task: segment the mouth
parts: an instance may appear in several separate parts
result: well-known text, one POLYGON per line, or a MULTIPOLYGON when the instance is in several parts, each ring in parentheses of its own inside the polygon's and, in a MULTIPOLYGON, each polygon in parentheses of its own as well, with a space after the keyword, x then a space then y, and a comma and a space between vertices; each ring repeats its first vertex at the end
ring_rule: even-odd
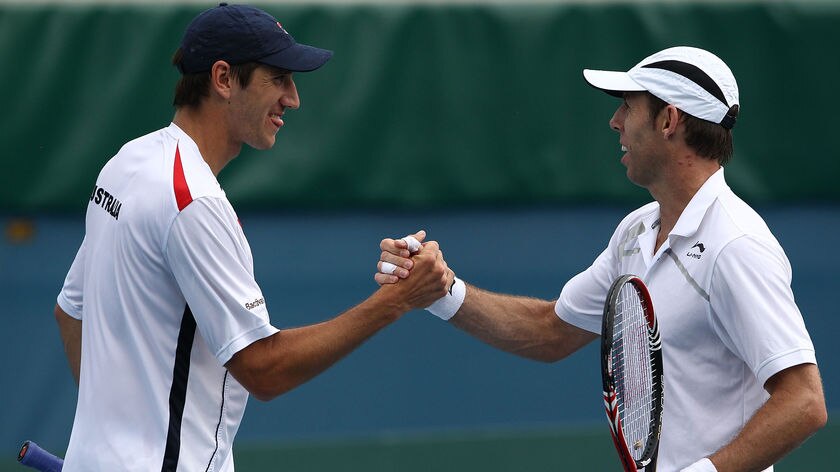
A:
POLYGON ((621 157, 620 162, 626 166, 628 164, 627 160, 629 155, 629 149, 627 145, 621 144, 621 152, 623 153, 621 157))
POLYGON ((269 113, 269 118, 273 125, 278 128, 278 129, 284 125, 284 122, 282 118, 282 113, 269 113))

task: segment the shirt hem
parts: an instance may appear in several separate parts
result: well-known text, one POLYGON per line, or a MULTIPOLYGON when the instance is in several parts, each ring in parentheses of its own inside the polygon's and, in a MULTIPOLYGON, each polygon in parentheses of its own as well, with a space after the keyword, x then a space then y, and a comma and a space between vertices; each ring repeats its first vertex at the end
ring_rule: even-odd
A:
POLYGON ((555 313, 560 319, 569 323, 577 327, 596 334, 601 334, 602 322, 593 320, 591 316, 574 314, 565 310, 558 298, 558 300, 555 305, 555 313))
POLYGON ((787 368, 802 364, 817 364, 816 360, 815 351, 810 348, 797 348, 777 355, 766 361, 756 370, 756 377, 760 385, 764 385, 769 378, 787 368))
POLYGON ((65 296, 63 292, 58 295, 57 299, 57 303, 61 309, 71 317, 78 320, 82 320, 82 313, 81 309, 74 306, 65 296))
POLYGON ((272 335, 280 330, 269 324, 267 324, 242 334, 217 352, 215 356, 223 366, 238 352, 253 343, 259 340, 272 335))

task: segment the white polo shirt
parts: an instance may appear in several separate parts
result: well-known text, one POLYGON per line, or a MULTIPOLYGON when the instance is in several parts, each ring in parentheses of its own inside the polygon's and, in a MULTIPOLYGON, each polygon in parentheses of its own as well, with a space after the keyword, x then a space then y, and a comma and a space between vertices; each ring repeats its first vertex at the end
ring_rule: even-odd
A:
POLYGON ((791 291, 791 268, 785 253, 760 216, 727 187, 722 168, 707 180, 685 209, 665 242, 654 255, 653 251, 659 227, 659 205, 655 201, 634 211, 621 222, 605 250, 588 269, 574 277, 565 285, 555 306, 556 313, 567 322, 595 333, 600 333, 604 302, 610 285, 620 274, 638 274, 648 286, 662 334, 665 387, 663 422, 658 468, 662 472, 676 471, 715 452, 732 439, 769 396, 762 387, 768 378, 786 368, 804 363, 816 363, 814 349, 791 291))
POLYGON ((253 276, 252 254, 234 211, 193 140, 174 124, 128 143, 101 170, 87 208, 85 237, 57 300, 63 311, 83 321, 79 398, 63 471, 233 471, 232 447, 249 394, 223 367, 238 350, 277 331, 270 323, 263 295, 253 276))

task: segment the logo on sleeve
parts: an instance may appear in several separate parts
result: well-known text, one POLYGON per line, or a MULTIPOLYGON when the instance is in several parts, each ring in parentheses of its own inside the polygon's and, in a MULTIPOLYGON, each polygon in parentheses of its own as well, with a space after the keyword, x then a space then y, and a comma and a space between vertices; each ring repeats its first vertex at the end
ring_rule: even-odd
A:
POLYGON ((99 206, 109 214, 116 220, 118 220, 122 204, 115 196, 103 188, 96 185, 91 193, 89 201, 99 206))
POLYGON ((251 302, 247 302, 245 303, 245 307, 246 309, 251 310, 265 304, 264 298, 260 298, 251 302))

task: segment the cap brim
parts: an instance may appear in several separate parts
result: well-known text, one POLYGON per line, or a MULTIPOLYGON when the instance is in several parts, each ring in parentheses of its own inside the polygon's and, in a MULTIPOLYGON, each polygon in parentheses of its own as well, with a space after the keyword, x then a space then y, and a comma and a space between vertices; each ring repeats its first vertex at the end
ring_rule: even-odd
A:
POLYGON ((622 97, 624 92, 641 91, 645 91, 646 89, 633 80, 627 72, 596 70, 584 69, 583 74, 585 79, 592 87, 596 88, 616 97, 622 97))
POLYGON ((307 45, 296 43, 291 46, 274 54, 257 59, 258 62, 290 71, 295 72, 306 72, 316 70, 326 63, 333 56, 333 51, 322 49, 307 45))

